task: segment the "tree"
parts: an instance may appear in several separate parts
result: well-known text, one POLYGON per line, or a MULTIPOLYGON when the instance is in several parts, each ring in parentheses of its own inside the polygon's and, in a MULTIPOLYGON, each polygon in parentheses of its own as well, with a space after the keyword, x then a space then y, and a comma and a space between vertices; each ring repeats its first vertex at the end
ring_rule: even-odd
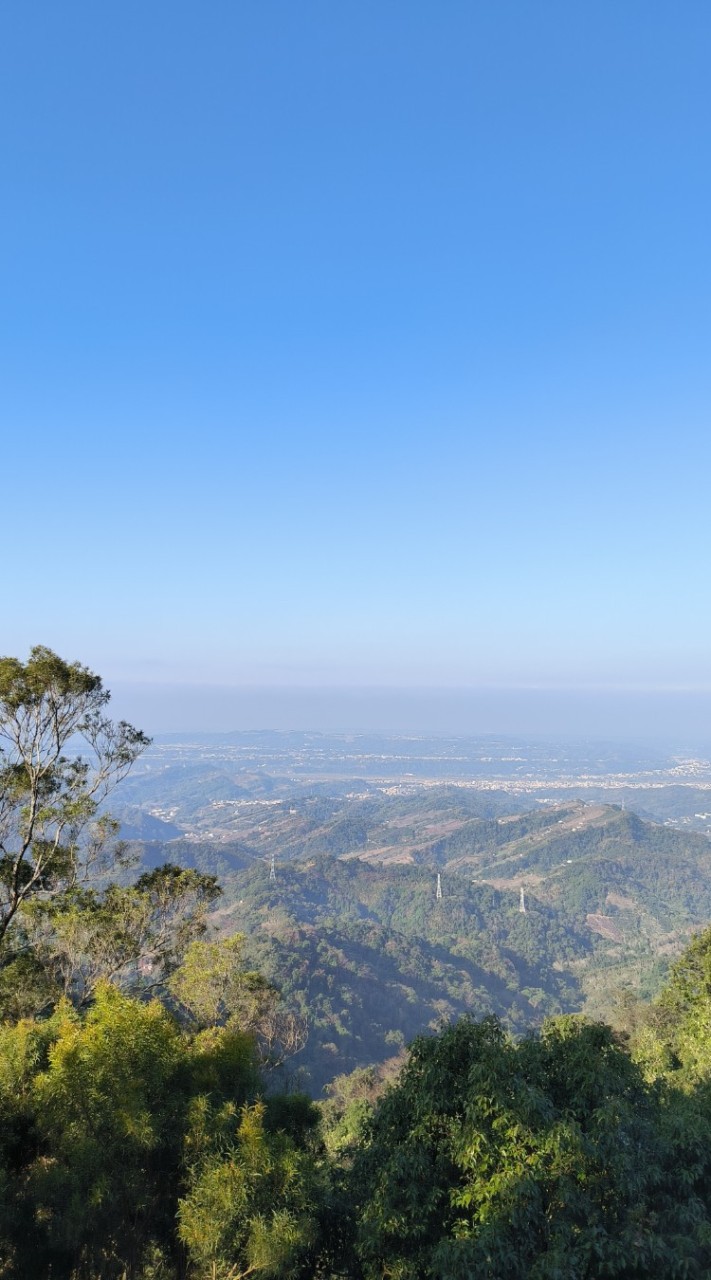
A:
POLYGON ((313 1273, 313 1266, 303 1270, 318 1239, 318 1208, 323 1192, 313 1157, 282 1130, 269 1131, 267 1106, 262 1100, 240 1109, 229 1103, 216 1110, 204 1097, 194 1105, 186 1144, 189 1154, 187 1192, 178 1205, 178 1236, 187 1249, 196 1277, 212 1280, 240 1280, 253 1273, 284 1278, 313 1273))
POLYGON ((53 895, 77 885, 121 856, 114 839, 118 825, 100 811, 101 804, 118 781, 123 778, 149 742, 145 735, 124 721, 115 723, 104 714, 110 697, 100 677, 78 662, 68 663, 46 647, 34 647, 26 664, 12 657, 0 658, 0 947, 23 905, 39 896, 53 895), (86 756, 70 753, 85 750, 86 756))
MULTIPOLYGON (((260 1089, 252 1038, 237 1031, 215 1030, 194 1037, 186 1034, 160 1002, 131 999, 110 983, 99 983, 88 1011, 79 1012, 62 1000, 49 1017, 0 1025, 0 1274, 4 1280, 33 1280, 40 1276, 61 1280, 152 1280, 185 1278, 175 1226, 179 1198, 185 1185, 192 1185, 184 1168, 201 1158, 190 1136, 202 1132, 194 1119, 205 1109, 240 1108, 255 1099, 260 1089)), ((289 1128, 298 1141, 305 1126, 292 1123, 289 1128)))
MULTIPOLYGON (((47 901, 33 901, 24 909, 22 926, 29 950, 7 967, 22 976, 21 961, 27 967, 30 955, 45 980, 36 987, 40 1000, 37 1009, 56 998, 57 988, 78 1008, 91 1001, 98 982, 109 981, 128 991, 160 990, 191 943, 205 932, 208 910, 221 893, 215 877, 168 863, 144 873, 130 886, 110 884, 99 890, 76 887, 47 901)), ((4 993, 0 982, 0 1010, 4 993)))
POLYGON ((603 1276, 627 1280, 708 1276, 710 1261, 707 1204, 708 1104, 690 1110, 685 1099, 648 1085, 610 1028, 569 1017, 549 1021, 540 1034, 514 1044, 493 1018, 476 1024, 465 1019, 434 1037, 416 1039, 399 1082, 378 1104, 353 1168, 354 1199, 358 1202, 357 1249, 366 1280, 389 1275, 405 1280, 452 1280, 496 1276, 498 1280, 558 1280, 596 1280, 603 1276))
POLYGON ((672 966, 667 981, 658 998, 643 1010, 633 1034, 633 1052, 649 1079, 665 1080, 674 1087, 711 1100, 711 928, 707 928, 693 937, 682 954, 672 966))
POLYGON ((244 938, 239 934, 231 938, 211 941, 200 939, 191 943, 180 966, 169 980, 168 987, 188 1021, 197 1027, 223 1026, 239 1028, 255 1037, 263 1067, 280 1065, 284 1059, 302 1050, 307 1034, 305 1020, 284 1005, 277 989, 268 982, 261 973, 244 968, 244 938))

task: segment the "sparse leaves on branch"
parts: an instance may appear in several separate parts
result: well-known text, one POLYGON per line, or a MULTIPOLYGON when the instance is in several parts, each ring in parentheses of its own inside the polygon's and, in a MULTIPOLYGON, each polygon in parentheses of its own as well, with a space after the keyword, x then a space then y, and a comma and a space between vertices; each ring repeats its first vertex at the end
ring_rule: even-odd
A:
POLYGON ((0 946, 22 906, 35 897, 53 895, 73 888, 121 858, 121 849, 116 843, 117 825, 98 809, 115 784, 123 778, 149 742, 145 735, 125 721, 115 723, 104 714, 110 697, 100 677, 78 662, 68 663, 46 647, 36 646, 26 663, 11 657, 0 658, 0 946))
POLYGON ((221 892, 213 876, 167 864, 142 874, 132 886, 109 885, 102 891, 78 886, 48 901, 35 901, 26 908, 22 922, 29 948, 58 989, 78 1007, 90 1002, 99 981, 109 981, 125 989, 144 991, 159 988, 180 962, 187 947, 205 931, 207 912, 221 892))

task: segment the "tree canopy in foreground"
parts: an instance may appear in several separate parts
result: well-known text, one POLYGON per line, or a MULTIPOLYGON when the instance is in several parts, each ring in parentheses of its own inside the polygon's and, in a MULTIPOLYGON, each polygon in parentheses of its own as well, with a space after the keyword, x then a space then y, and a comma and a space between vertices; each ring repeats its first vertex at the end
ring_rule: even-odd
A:
MULTIPOLYGON (((711 930, 694 942, 631 1046, 604 1025, 569 1016, 549 1021, 541 1033, 514 1042, 495 1019, 463 1020, 413 1043, 399 1072, 380 1096, 361 1077, 341 1081, 332 1104, 322 1110, 300 1094, 272 1094, 260 1072, 255 1034, 238 1023, 252 1016, 237 979, 237 952, 229 952, 231 979, 239 996, 229 1017, 213 1003, 206 951, 178 971, 174 985, 202 993, 201 1015, 181 1023, 162 1001, 138 999, 103 981, 83 1011, 60 999, 49 1017, 7 1020, 0 1027, 0 1274, 8 1280, 189 1280, 235 1280, 249 1276, 421 1280, 524 1280, 633 1280, 707 1277, 711 1272, 711 1065, 707 1047, 711 1004, 711 930)), ((246 972, 245 989, 253 991, 256 977, 246 972)), ((218 974, 226 960, 215 954, 218 974)))
POLYGON ((693 939, 657 1003, 636 1011, 633 1036, 578 1016, 551 1018, 540 1032, 515 1041, 494 1018, 462 1020, 416 1040, 389 1073, 360 1072, 339 1080, 322 1108, 298 1093, 277 1094, 263 1066, 300 1046, 304 1025, 281 1008, 274 988, 244 963, 240 939, 205 939, 208 909, 220 890, 214 877, 167 865, 129 882, 87 881, 92 869, 111 867, 111 823, 99 816, 99 803, 146 743, 142 735, 103 716, 108 696, 93 673, 37 648, 26 663, 0 660, 0 854, 0 1280, 380 1280, 703 1280, 711 1269, 711 929, 693 939), (88 746, 88 759, 70 753, 78 734, 88 746))

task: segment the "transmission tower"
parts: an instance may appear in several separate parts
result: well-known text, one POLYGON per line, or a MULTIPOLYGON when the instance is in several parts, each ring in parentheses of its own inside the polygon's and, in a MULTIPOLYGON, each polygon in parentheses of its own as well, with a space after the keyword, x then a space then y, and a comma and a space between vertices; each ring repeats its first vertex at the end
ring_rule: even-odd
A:
POLYGON ((439 902, 442 898, 441 873, 437 874, 436 898, 439 902))
POLYGON ((275 856, 272 852, 271 859, 269 877, 269 882, 275 882, 276 878, 275 869, 275 856))
POLYGON ((525 897, 523 885, 520 889, 520 902, 519 909, 521 913, 526 913, 525 897))

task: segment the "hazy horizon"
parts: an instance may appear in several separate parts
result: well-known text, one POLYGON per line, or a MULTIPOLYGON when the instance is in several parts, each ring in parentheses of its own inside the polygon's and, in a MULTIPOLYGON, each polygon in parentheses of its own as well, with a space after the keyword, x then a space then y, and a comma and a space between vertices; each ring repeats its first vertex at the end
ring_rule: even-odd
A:
POLYGON ((405 688, 284 688, 132 684, 117 682, 112 687, 112 713, 130 720, 152 736, 173 733, 228 733, 232 731, 284 730, 332 733, 493 735, 514 734, 543 737, 593 738, 601 741, 650 743, 670 750, 711 749, 711 691, 663 691, 579 689, 405 688))

